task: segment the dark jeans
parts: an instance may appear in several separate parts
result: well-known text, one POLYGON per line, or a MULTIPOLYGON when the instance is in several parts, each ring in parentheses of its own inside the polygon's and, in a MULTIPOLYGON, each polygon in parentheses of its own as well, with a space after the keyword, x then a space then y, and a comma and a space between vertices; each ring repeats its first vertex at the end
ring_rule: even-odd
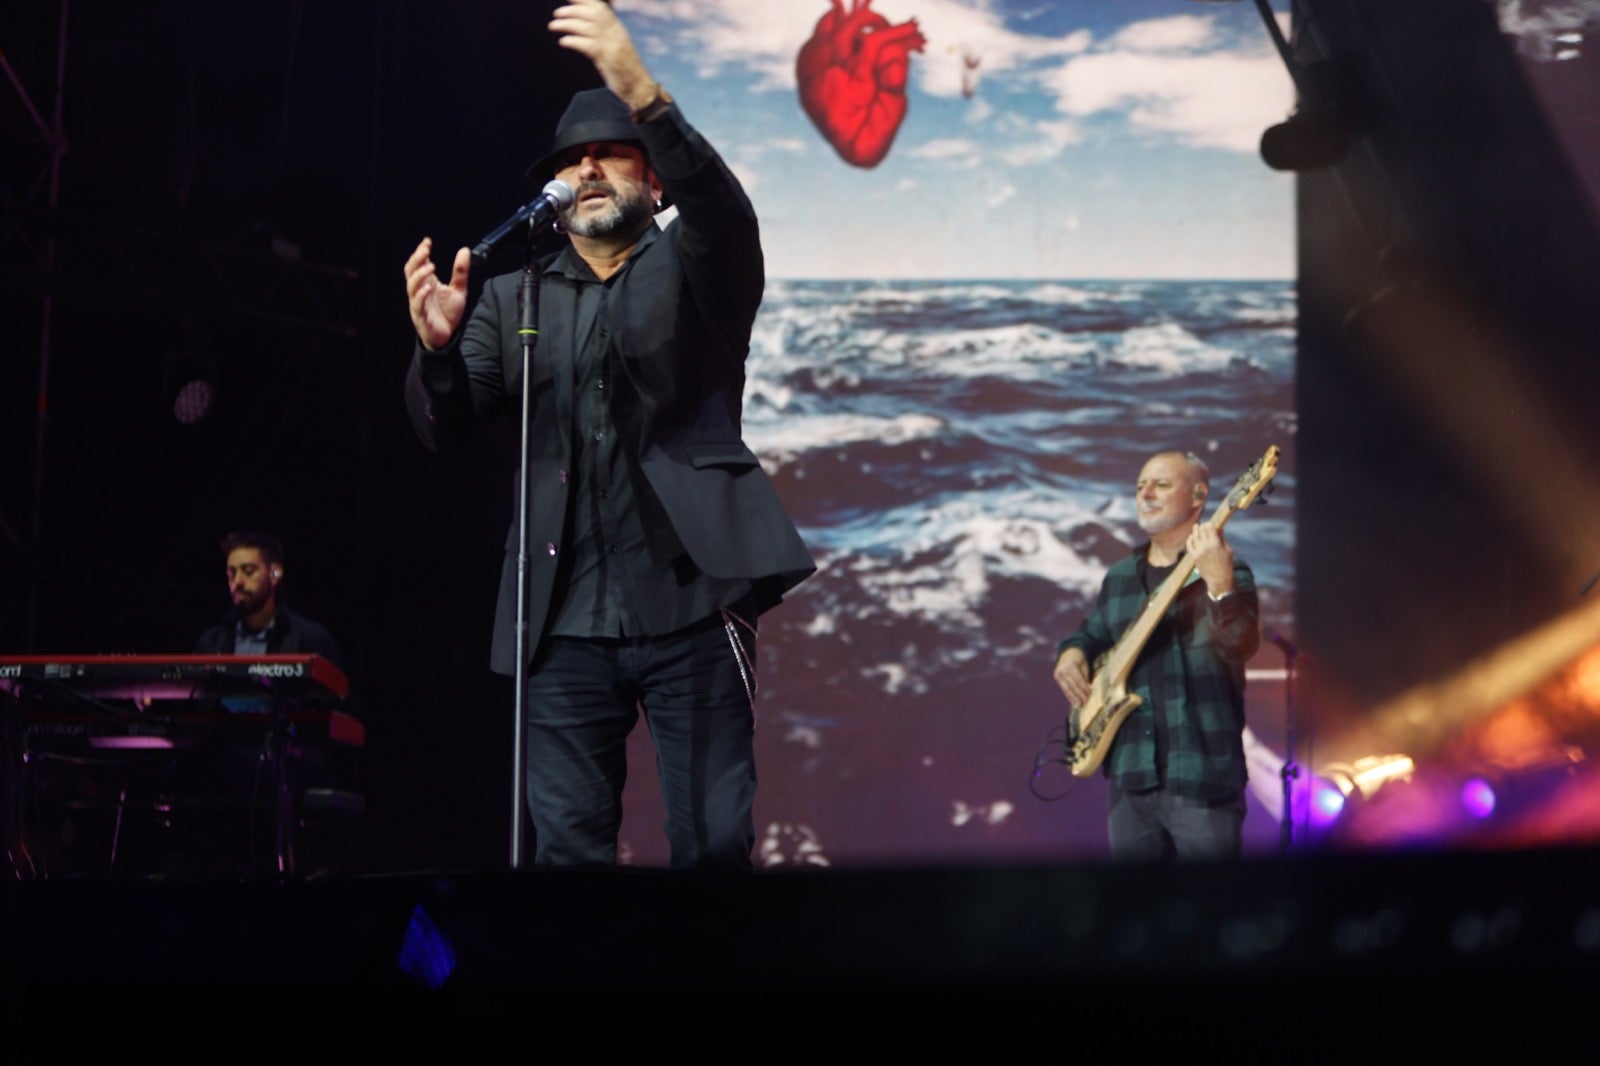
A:
POLYGON ((1184 798, 1161 789, 1132 793, 1111 785, 1108 802, 1108 825, 1112 858, 1140 861, 1186 859, 1236 858, 1241 854, 1245 805, 1243 792, 1222 801, 1204 801, 1184 798))
POLYGON ((721 618, 714 618, 665 637, 639 640, 551 638, 533 663, 527 681, 526 742, 527 799, 534 838, 534 866, 614 866, 621 823, 628 737, 642 712, 655 746, 672 867, 751 868, 754 839, 752 808, 757 785, 753 746, 756 635, 737 621, 733 626, 742 651, 737 654, 721 618))

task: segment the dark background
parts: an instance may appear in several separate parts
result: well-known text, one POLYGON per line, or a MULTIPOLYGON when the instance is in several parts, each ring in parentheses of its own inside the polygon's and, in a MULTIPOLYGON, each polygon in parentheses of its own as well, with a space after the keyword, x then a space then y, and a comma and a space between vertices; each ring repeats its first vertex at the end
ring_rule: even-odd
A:
MULTIPOLYGON (((1360 720, 1404 694, 1463 675, 1510 642, 1581 610, 1599 634, 1585 590, 1600 567, 1596 411, 1600 388, 1595 278, 1600 276, 1600 49, 1594 12, 1572 60, 1533 61, 1556 31, 1517 37, 1497 32, 1494 3, 1301 3, 1296 45, 1303 64, 1343 70, 1345 112, 1359 134, 1338 166, 1302 171, 1298 185, 1300 487, 1297 563, 1299 636, 1313 652, 1305 701, 1316 708, 1323 737, 1352 736, 1345 757, 1375 740, 1360 720)), ((1428 704, 1428 716, 1473 726, 1498 708, 1467 685, 1456 705, 1428 704)), ((1597 706, 1576 703, 1552 735, 1593 751, 1597 706)), ((1405 751, 1432 723, 1398 729, 1388 723, 1389 750, 1405 751)), ((1556 5, 1522 5, 1535 18, 1556 5)), ((1417 754, 1440 755, 1437 739, 1417 754)))
MULTIPOLYGON (((0 18, 0 47, 13 79, 0 93, 0 517, 0 648, 17 654, 184 651, 226 605, 216 541, 230 527, 264 526, 285 540, 288 601, 334 628, 368 726, 367 868, 496 867, 506 856, 511 692, 486 669, 490 618, 509 502, 508 449, 492 438, 442 460, 424 451, 405 422, 400 387, 411 344, 400 265, 422 235, 443 250, 474 242, 535 191, 523 177, 573 88, 594 83, 592 69, 553 46, 540 5, 506 4, 472 17, 405 0, 239 4, 76 2, 9 5, 0 18), (209 354, 219 381, 215 413, 197 426, 176 423, 165 391, 174 364, 188 352, 209 354)), ((1301 319, 1297 635, 1312 665, 1300 703, 1326 736, 1414 682, 1441 676, 1578 603, 1584 579, 1600 566, 1595 399, 1600 393, 1595 123, 1600 48, 1568 63, 1532 65, 1520 59, 1479 0, 1296 4, 1299 60, 1337 59, 1348 74, 1334 104, 1360 134, 1338 166, 1305 170, 1298 184, 1301 319), (1496 404, 1486 366, 1511 376, 1538 404, 1496 404), (1532 450, 1547 435, 1561 442, 1558 455, 1532 450)))

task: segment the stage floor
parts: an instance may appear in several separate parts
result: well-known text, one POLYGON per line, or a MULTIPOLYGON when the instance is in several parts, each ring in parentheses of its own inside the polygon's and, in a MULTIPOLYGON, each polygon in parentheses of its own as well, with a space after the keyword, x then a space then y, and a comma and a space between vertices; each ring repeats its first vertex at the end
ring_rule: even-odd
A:
POLYGON ((998 1048, 1025 1036, 1070 1041, 1073 1028, 1091 1026, 1079 1039, 1115 1048, 1139 1005, 1151 1020, 1253 1018, 1249 1030, 1218 1044, 1260 1053, 1356 1010, 1362 1024, 1433 1017, 1423 1031, 1442 1041, 1517 1023, 1535 1040, 1556 1023, 1548 997, 1600 986, 1600 850, 1313 855, 1152 868, 1108 863, 977 868, 789 869, 736 875, 625 868, 610 871, 437 871, 283 884, 94 879, 11 882, 6 889, 6 1007, 11 1020, 35 1033, 47 1019, 143 1023, 198 1009, 212 1023, 328 1015, 350 1026, 438 1021, 519 1022, 608 1009, 686 1019, 686 1010, 842 1032, 849 1022, 908 1026, 905 1037, 935 1050, 944 1035, 1004 1016, 1038 1028, 995 1034, 998 1048), (1496 1006, 1486 1013, 1438 1013, 1456 1000, 1496 1006), (1508 1007, 1541 1000, 1539 1020, 1508 1007))

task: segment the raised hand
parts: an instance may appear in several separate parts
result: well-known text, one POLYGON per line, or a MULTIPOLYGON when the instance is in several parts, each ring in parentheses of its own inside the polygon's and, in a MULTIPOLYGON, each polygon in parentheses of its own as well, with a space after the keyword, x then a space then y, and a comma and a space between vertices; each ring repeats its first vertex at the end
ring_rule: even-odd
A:
POLYGON ((431 258, 432 238, 424 238, 405 263, 406 288, 411 319, 419 339, 425 348, 433 352, 446 346, 460 324, 465 312, 471 256, 470 250, 464 246, 457 251, 449 284, 441 283, 431 258))
POLYGON ((656 97, 657 85, 644 63, 629 33, 610 4, 602 0, 573 0, 554 9, 548 29, 558 35, 558 45, 583 55, 591 61, 609 89, 632 110, 637 111, 649 105, 656 97))

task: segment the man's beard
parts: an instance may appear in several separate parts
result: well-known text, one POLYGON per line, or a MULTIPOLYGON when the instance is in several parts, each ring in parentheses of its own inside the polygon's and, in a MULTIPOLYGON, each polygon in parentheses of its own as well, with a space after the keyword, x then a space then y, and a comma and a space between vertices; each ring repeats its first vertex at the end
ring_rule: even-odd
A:
POLYGON ((237 616, 244 617, 255 613, 265 606, 268 597, 265 589, 246 594, 242 600, 233 600, 233 611, 237 616))
POLYGON ((1153 536, 1170 531, 1183 523, 1184 517, 1168 513, 1160 512, 1146 514, 1141 512, 1137 517, 1138 525, 1145 534, 1153 536))
POLYGON ((611 195, 611 201, 601 213, 578 216, 579 205, 574 205, 562 223, 569 233, 588 238, 604 238, 615 234, 642 231, 645 223, 655 214, 645 185, 628 182, 620 187, 607 182, 584 182, 576 192, 580 200, 586 190, 601 190, 611 195))

